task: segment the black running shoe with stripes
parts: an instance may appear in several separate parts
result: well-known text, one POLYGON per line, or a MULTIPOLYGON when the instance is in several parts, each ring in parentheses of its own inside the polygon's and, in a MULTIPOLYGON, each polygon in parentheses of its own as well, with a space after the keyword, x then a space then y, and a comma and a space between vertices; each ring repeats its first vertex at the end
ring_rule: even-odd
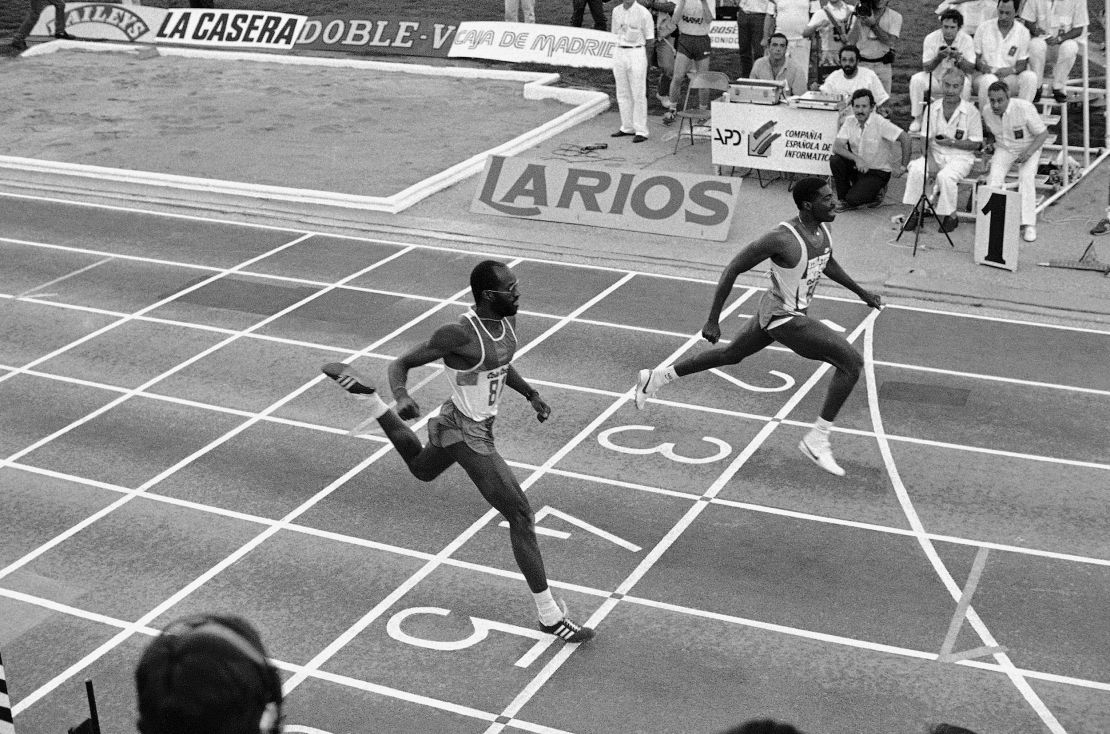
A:
POLYGON ((362 376, 349 365, 342 363, 328 363, 322 367, 323 373, 334 381, 341 387, 353 395, 368 395, 376 393, 376 389, 366 378, 362 376))
POLYGON ((545 633, 552 634, 570 643, 578 643, 587 641, 591 639, 595 636, 595 630, 588 627, 580 626, 565 616, 563 619, 552 625, 546 625, 541 622, 538 627, 545 633))

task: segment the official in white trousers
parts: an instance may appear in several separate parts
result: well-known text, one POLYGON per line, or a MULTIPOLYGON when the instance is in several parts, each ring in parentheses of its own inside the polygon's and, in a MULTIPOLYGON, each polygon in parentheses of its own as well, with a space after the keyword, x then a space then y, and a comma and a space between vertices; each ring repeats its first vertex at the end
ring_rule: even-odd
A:
POLYGON ((1003 82, 996 82, 988 90, 989 108, 983 115, 983 121, 995 138, 995 149, 988 176, 988 187, 1002 187, 1008 173, 1014 166, 1018 165, 1018 186, 1021 202, 1021 223, 1024 241, 1031 242, 1036 240, 1036 205, 1035 175, 1038 167, 1041 149, 1048 136, 1048 130, 1039 113, 1032 104, 1021 99, 1011 99, 1008 88, 1003 82))
POLYGON ((649 11, 636 0, 624 0, 613 9, 610 29, 616 37, 617 46, 614 51, 613 71, 621 123, 620 129, 612 137, 633 136, 635 144, 648 139, 646 85, 649 53, 654 43, 654 21, 649 11))
POLYGON ((504 5, 504 16, 505 22, 514 22, 535 23, 535 0, 505 0, 504 5), (518 20, 519 15, 523 17, 518 20))
MULTIPOLYGON (((975 155, 983 141, 982 119, 978 110, 962 96, 966 81, 965 73, 950 67, 941 80, 943 97, 932 103, 927 111, 928 117, 926 121, 930 136, 928 173, 935 178, 937 193, 935 212, 941 220, 941 231, 948 233, 958 226, 956 215, 959 182, 969 175, 975 161, 975 155)), ((913 159, 907 166, 907 177, 903 203, 913 205, 920 199, 925 187, 926 158, 913 159)), ((905 225, 905 229, 916 229, 918 219, 911 213, 905 225)))

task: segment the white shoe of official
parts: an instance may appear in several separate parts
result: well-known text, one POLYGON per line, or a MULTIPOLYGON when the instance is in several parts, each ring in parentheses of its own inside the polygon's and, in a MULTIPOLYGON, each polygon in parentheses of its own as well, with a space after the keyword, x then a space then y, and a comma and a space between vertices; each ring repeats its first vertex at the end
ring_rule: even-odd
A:
POLYGON ((917 134, 922 132, 922 128, 923 126, 921 118, 916 118, 911 121, 908 131, 911 134, 917 134))
POLYGON ((649 369, 643 369, 639 371, 635 392, 635 404, 638 410, 643 410, 647 402, 657 391, 659 387, 659 380, 652 381, 653 374, 653 370, 649 369))
POLYGON ((1037 234, 1035 226, 1031 225, 1028 225, 1022 228, 1023 238, 1025 242, 1034 242, 1037 238, 1037 234))
POLYGON ((829 441, 827 437, 815 431, 809 431, 799 443, 799 449, 812 461, 824 470, 837 476, 845 476, 845 470, 839 466, 833 457, 829 441))

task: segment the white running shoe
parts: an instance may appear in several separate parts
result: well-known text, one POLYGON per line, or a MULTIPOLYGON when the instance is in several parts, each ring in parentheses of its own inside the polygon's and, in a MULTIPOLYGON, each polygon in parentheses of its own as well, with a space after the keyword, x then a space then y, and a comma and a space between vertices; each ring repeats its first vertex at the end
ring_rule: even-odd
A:
POLYGON ((815 431, 811 431, 805 435, 799 444, 799 449, 812 461, 824 470, 837 476, 845 476, 845 470, 838 465, 832 455, 830 444, 827 437, 820 434, 815 431))
POLYGON ((639 371, 635 394, 635 403, 638 410, 643 410, 648 399, 654 395, 659 386, 652 384, 653 369, 643 369, 639 371))

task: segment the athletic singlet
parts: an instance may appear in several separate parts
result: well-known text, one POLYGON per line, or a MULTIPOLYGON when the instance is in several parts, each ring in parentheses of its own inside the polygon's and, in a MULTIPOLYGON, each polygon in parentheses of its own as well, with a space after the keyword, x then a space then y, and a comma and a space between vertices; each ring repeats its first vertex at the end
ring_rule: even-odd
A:
POLYGON ((784 315, 797 315, 805 312, 814 293, 824 269, 831 256, 831 234, 826 225, 822 223, 821 227, 825 234, 825 244, 823 249, 816 253, 811 252, 810 246, 800 233, 787 221, 779 224, 792 233, 801 245, 802 253, 798 263, 792 267, 788 268, 777 265, 772 259, 770 269, 771 289, 766 293, 775 303, 775 311, 784 315))
POLYGON ((680 33, 684 35, 693 35, 708 36, 712 19, 704 17, 703 9, 699 0, 688 0, 684 6, 682 15, 675 19, 680 33))
POLYGON ((473 368, 465 370, 456 370, 445 366, 452 388, 452 402, 465 415, 475 421, 481 421, 496 415, 499 401, 517 345, 517 339, 510 320, 506 318, 501 319, 501 335, 495 338, 474 311, 470 310, 459 317, 460 324, 469 324, 477 334, 480 346, 480 358, 473 368))

